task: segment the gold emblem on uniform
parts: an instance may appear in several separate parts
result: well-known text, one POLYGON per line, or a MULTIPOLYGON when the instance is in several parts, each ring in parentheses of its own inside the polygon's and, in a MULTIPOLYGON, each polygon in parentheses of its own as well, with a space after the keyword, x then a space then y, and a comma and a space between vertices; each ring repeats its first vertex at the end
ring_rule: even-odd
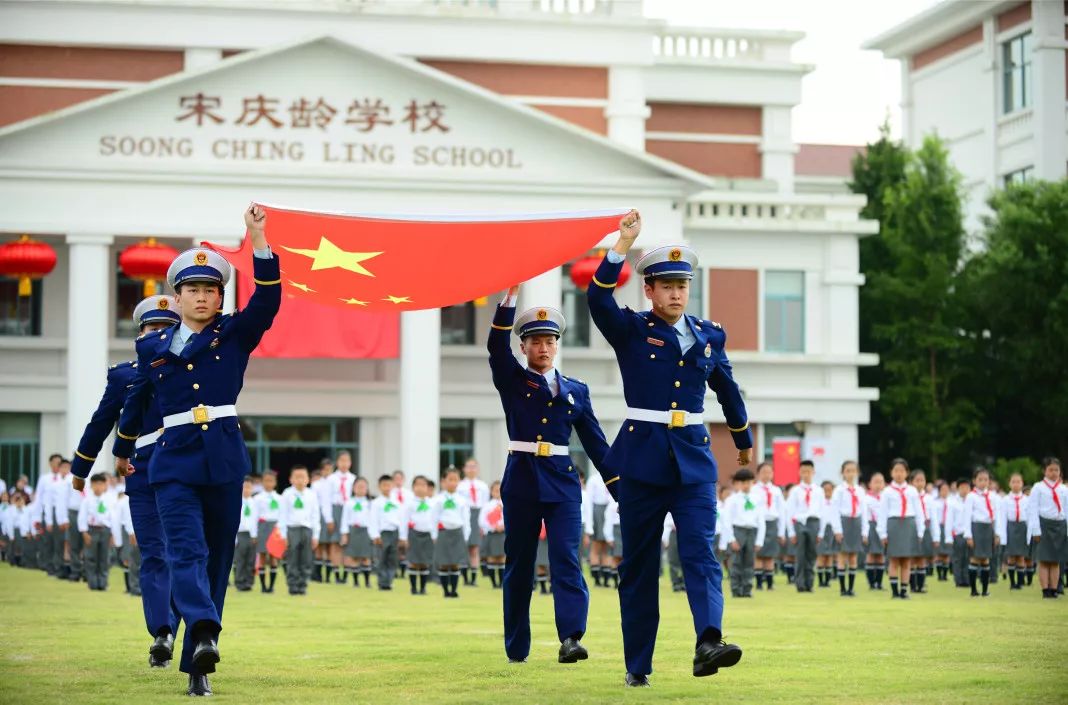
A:
POLYGON ((209 346, 210 349, 215 349, 219 344, 219 340, 216 338, 211 341, 211 342, 209 346))
POLYGON ((575 404, 575 400, 574 399, 573 394, 569 393, 567 399, 569 403, 569 404, 573 405, 575 404))
POLYGON ((670 251, 669 256, 670 260, 674 262, 679 261, 682 257, 682 253, 680 249, 676 248, 670 251))
POLYGON ((548 312, 544 309, 539 309, 537 313, 537 319, 540 321, 544 321, 548 319, 548 312))
POLYGON ((167 310, 169 307, 169 301, 165 298, 161 298, 157 304, 158 308, 162 310, 167 310))
POLYGON ((705 357, 710 357, 712 352, 711 344, 709 343, 705 345, 704 353, 705 357))
POLYGON ((199 266, 203 266, 207 264, 208 258, 207 253, 200 251, 195 254, 194 259, 195 264, 199 266))

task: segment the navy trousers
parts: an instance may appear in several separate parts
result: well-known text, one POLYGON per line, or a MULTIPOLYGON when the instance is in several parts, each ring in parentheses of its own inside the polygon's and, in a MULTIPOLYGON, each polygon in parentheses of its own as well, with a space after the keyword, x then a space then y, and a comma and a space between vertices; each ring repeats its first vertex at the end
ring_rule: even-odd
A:
MULTIPOLYGON (((195 648, 194 627, 200 627, 216 633, 222 629, 221 621, 229 576, 233 561, 236 535, 240 521, 242 482, 236 482, 223 485, 187 485, 178 481, 154 484, 158 511, 166 538, 166 553, 172 576, 172 599, 186 626, 180 668, 182 672, 191 673, 193 652, 195 648)), ((215 672, 213 666, 207 673, 215 672)))
POLYGON ((666 513, 671 512, 676 528, 679 556, 698 643, 705 639, 719 640, 721 633, 723 608, 722 569, 712 550, 716 519, 716 492, 714 483, 662 486, 621 479, 619 491, 620 517, 623 545, 623 558, 620 568, 619 594, 626 670, 639 676, 652 673, 652 660, 659 620, 659 586, 662 530, 666 513))
POLYGON ((139 472, 127 478, 126 487, 133 526, 141 556, 141 563, 139 572, 142 602, 147 631, 154 638, 162 627, 169 627, 172 634, 176 634, 179 617, 173 606, 171 598, 171 576, 166 556, 166 540, 156 502, 156 494, 145 478, 134 479, 139 472))
POLYGON ((544 503, 509 497, 503 501, 506 563, 503 579, 503 601, 505 648, 508 658, 525 659, 529 654, 531 638, 529 615, 530 602, 534 584, 535 563, 542 521, 545 521, 557 632, 560 642, 570 637, 579 638, 585 633, 589 602, 589 592, 581 570, 579 551, 581 539, 581 507, 579 502, 544 503))

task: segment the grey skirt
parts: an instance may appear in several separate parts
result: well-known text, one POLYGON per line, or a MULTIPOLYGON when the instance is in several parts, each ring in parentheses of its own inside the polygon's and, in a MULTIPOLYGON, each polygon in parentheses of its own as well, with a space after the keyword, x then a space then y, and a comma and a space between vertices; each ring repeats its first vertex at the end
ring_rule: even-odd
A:
POLYGON ((467 565, 468 559, 467 547, 464 539, 462 527, 453 529, 440 529, 434 548, 434 562, 437 567, 467 565))
POLYGON ((764 543, 756 555, 759 558, 774 558, 778 556, 780 547, 778 540, 778 519, 766 520, 766 530, 764 543))
POLYGON ((322 522, 319 541, 322 543, 339 543, 340 539, 340 528, 343 505, 334 505, 332 508, 332 516, 334 528, 333 532, 328 531, 327 522, 322 522))
POLYGON ((1054 520, 1040 517, 1040 533, 1041 539, 1037 545, 1037 560, 1041 562, 1054 563, 1065 561, 1066 546, 1068 546, 1068 537, 1066 537, 1066 522, 1062 520, 1054 520))
POLYGON ((267 542, 277 523, 276 521, 259 521, 257 529, 256 553, 267 553, 267 542))
POLYGON ((490 532, 484 537, 485 541, 485 545, 484 552, 487 557, 503 557, 505 554, 504 545, 505 547, 505 532, 502 531, 498 532, 490 532))
POLYGON ((355 559, 370 559, 373 555, 373 547, 366 527, 350 526, 348 534, 348 541, 344 551, 344 556, 355 559))
POLYGON ((535 565, 538 567, 549 567, 549 558, 548 543, 547 539, 539 539, 536 554, 536 560, 535 565))
POLYGON ((832 526, 828 524, 825 528, 823 534, 819 538, 817 542, 817 555, 823 556, 836 555, 838 551, 837 542, 836 542, 832 526))
POLYGON ((877 523, 873 521, 869 521, 868 526, 868 538, 867 553, 870 555, 881 556, 885 553, 883 545, 877 530, 877 523))
POLYGON ((972 522, 972 533, 973 547, 971 553, 972 558, 981 559, 989 559, 993 557, 994 549, 994 534, 993 527, 990 523, 972 522))
POLYGON ((435 544, 429 532, 410 530, 409 534, 407 554, 407 561, 409 565, 430 565, 434 563, 435 555, 435 544))
POLYGON ((938 555, 947 556, 952 553, 955 538, 951 536, 951 531, 944 525, 940 525, 942 539, 938 551, 938 555))
POLYGON ((934 558, 934 551, 933 532, 929 523, 925 529, 923 537, 919 541, 919 545, 918 556, 925 558, 934 558))
POLYGON ((622 530, 620 525, 616 525, 613 529, 613 543, 611 551, 611 556, 622 559, 623 551, 622 530))
POLYGON ((480 508, 472 507, 470 511, 470 533, 467 542, 467 547, 478 547, 482 544, 481 537, 481 528, 479 525, 479 520, 480 508))
POLYGON ((841 552, 849 554, 858 554, 864 552, 862 537, 862 519, 859 517, 846 517, 841 517, 842 529, 842 539, 839 549, 841 552))
POLYGON ((887 528, 888 542, 886 555, 891 558, 911 558, 915 553, 915 544, 917 540, 916 531, 916 522, 915 517, 890 517, 887 522, 887 528))
POLYGON ((605 534, 605 516, 607 505, 593 504, 592 509, 593 532, 592 541, 607 541, 608 537, 605 534))
POLYGON ((1030 557, 1030 551, 1027 528, 1027 523, 1022 521, 1018 522, 1014 521, 1008 521, 1006 525, 1006 534, 1007 542, 1004 553, 1005 557, 1030 557))

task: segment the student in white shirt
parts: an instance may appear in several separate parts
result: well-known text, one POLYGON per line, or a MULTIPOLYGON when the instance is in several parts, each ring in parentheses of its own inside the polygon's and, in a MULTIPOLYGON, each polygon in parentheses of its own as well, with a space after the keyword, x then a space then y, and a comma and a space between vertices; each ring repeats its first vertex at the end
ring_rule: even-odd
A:
POLYGON ((910 483, 916 488, 919 507, 917 514, 917 520, 922 526, 922 533, 914 546, 914 555, 911 567, 910 586, 913 593, 923 594, 927 592, 925 583, 930 564, 934 557, 935 549, 941 539, 937 534, 937 525, 929 497, 926 491, 926 476, 924 470, 916 469, 910 472, 910 483))
POLYGON ((612 498, 599 472, 591 472, 587 480, 586 489, 589 495, 592 509, 592 519, 593 533, 589 553, 590 570, 596 586, 609 587, 612 570, 608 545, 609 537, 605 525, 605 513, 612 498))
MULTIPOLYGON (((606 574, 601 574, 605 581, 611 580, 614 587, 618 589, 619 574, 618 569, 622 561, 623 551, 623 545, 618 503, 614 499, 610 499, 605 511, 605 522, 604 529, 605 535, 608 539, 608 557, 610 561, 606 574)), ((539 550, 542 544, 539 543, 539 550)))
MULTIPOLYGON (((408 502, 412 501, 414 496, 407 483, 405 473, 399 469, 392 473, 391 487, 388 497, 399 507, 403 509, 408 502)), ((408 545, 399 543, 396 549, 396 558, 401 579, 405 576, 409 562, 407 556, 408 545)), ((433 484, 428 478, 428 483, 433 484)))
POLYGON ((446 598, 458 598, 457 591, 460 573, 459 568, 467 559, 467 542, 471 528, 469 517, 471 511, 466 498, 457 492, 461 474, 457 468, 451 467, 444 471, 442 479, 442 490, 433 503, 435 524, 439 527, 435 544, 435 563, 446 598))
POLYGON ((967 478, 959 478, 956 483, 955 492, 951 493, 947 501, 951 505, 948 511, 947 522, 950 530, 953 543, 951 563, 955 586, 960 587, 969 587, 969 572, 968 567, 970 556, 968 546, 964 536, 963 524, 965 520, 964 509, 964 503, 971 490, 971 481, 967 478))
POLYGON ((117 539, 119 563, 123 572, 125 592, 133 596, 141 596, 140 575, 141 555, 133 525, 129 502, 129 496, 120 492, 113 507, 114 523, 117 532, 117 539))
POLYGON ((762 505, 765 518, 765 540, 755 559, 756 590, 763 590, 766 582, 767 590, 772 590, 776 558, 780 555, 781 547, 785 545, 787 523, 784 515, 785 509, 785 500, 782 490, 772 482, 774 473, 772 463, 765 461, 758 465, 754 487, 762 505))
POLYGON ((84 499, 79 511, 78 524, 86 551, 85 569, 89 590, 105 591, 108 586, 108 576, 110 565, 110 552, 119 542, 116 518, 113 509, 116 500, 112 495, 106 492, 107 480, 105 475, 99 473, 91 477, 90 484, 90 491, 84 499))
POLYGON ((812 483, 815 470, 813 462, 806 460, 800 463, 800 483, 791 489, 786 502, 786 511, 789 521, 788 535, 792 536, 789 541, 796 547, 796 567, 795 586, 798 592, 812 592, 816 557, 816 546, 819 532, 822 491, 812 483))
POLYGON ((494 481, 490 486, 490 498, 482 507, 479 513, 479 526, 484 538, 485 556, 487 563, 487 571, 495 589, 503 587, 503 575, 505 560, 504 544, 505 534, 503 519, 503 506, 500 490, 501 485, 500 481, 494 481))
POLYGON ((838 562, 838 576, 841 596, 851 597, 855 595, 854 588, 858 556, 864 549, 864 531, 865 525, 864 490, 858 485, 859 467, 856 462, 850 460, 843 463, 841 467, 843 482, 835 488, 832 497, 833 510, 831 514, 832 529, 839 547, 838 562))
POLYGON ((259 521, 256 510, 256 502, 253 496, 253 479, 248 476, 244 479, 242 493, 242 505, 239 517, 239 523, 233 563, 234 581, 235 588, 239 591, 247 592, 252 589, 255 579, 256 545, 259 525, 259 521))
POLYGON ((401 508, 402 516, 399 533, 399 538, 405 541, 407 546, 406 554, 408 563, 407 572, 412 595, 425 595, 427 582, 431 574, 435 556, 435 541, 438 535, 438 525, 435 517, 430 480, 422 475, 416 475, 413 479, 407 502, 401 508))
POLYGON ((378 574, 378 590, 387 591, 392 590, 392 583, 399 565, 399 553, 406 545, 408 530, 404 515, 405 511, 401 496, 406 495, 407 502, 412 502, 411 493, 394 487, 394 478, 389 475, 381 475, 378 480, 379 495, 373 499, 369 530, 370 539, 376 547, 378 574), (394 490, 398 491, 395 497, 391 494, 394 490))
POLYGON ((720 549, 724 550, 729 546, 731 553, 730 572, 731 592, 734 597, 751 598, 756 554, 768 539, 765 509, 766 495, 754 487, 754 474, 747 468, 741 468, 734 473, 733 482, 737 482, 738 488, 727 500, 722 507, 717 521, 720 549))
POLYGON ((316 494, 321 514, 318 548, 314 551, 314 571, 310 580, 317 582, 331 582, 333 564, 330 559, 332 548, 340 540, 339 529, 341 504, 338 504, 338 517, 336 521, 333 515, 333 496, 335 467, 333 459, 325 458, 320 461, 317 480, 313 474, 310 487, 316 494))
POLYGON ((977 589, 977 578, 982 586, 982 597, 989 596, 991 561, 999 541, 995 531, 998 519, 998 497, 989 489, 990 477, 989 472, 984 468, 977 468, 973 474, 973 482, 974 488, 965 501, 963 512, 966 518, 964 525, 964 535, 971 553, 969 565, 969 582, 972 598, 980 595, 977 589))
POLYGON ((830 587, 833 578, 835 559, 838 552, 838 542, 834 531, 836 508, 833 502, 834 485, 829 479, 820 483, 822 494, 820 501, 818 538, 817 542, 817 560, 816 567, 818 586, 825 588, 830 587))
POLYGON ((1023 476, 1019 473, 1013 473, 1009 480, 1010 492, 1003 497, 999 498, 1000 506, 997 516, 996 534, 1003 549, 1011 591, 1022 590, 1026 576, 1027 566, 1031 556, 1031 549, 1028 528, 1029 497, 1023 492, 1024 487, 1023 476))
POLYGON ((1029 532, 1037 546, 1037 558, 1039 566, 1039 580, 1044 599, 1056 599, 1063 589, 1061 567, 1066 559, 1068 516, 1068 493, 1062 481, 1062 466, 1058 459, 1050 457, 1043 460, 1043 479, 1032 486, 1029 505, 1030 511, 1029 532))
POLYGON ((482 563, 480 552, 484 539, 479 523, 479 517, 482 507, 489 501, 490 495, 489 486, 479 478, 480 467, 478 461, 474 458, 468 458, 463 467, 463 477, 458 487, 457 492, 466 498, 471 509, 469 518, 470 530, 467 544, 468 556, 468 565, 461 568, 464 585, 476 585, 477 576, 482 563))
POLYGON ((664 528, 662 536, 662 543, 666 551, 670 578, 673 592, 685 592, 685 579, 678 548, 677 530, 672 516, 669 511, 665 517, 664 528))
POLYGON ((326 525, 326 535, 329 539, 324 549, 327 566, 324 580, 329 583, 331 574, 335 576, 335 583, 344 584, 347 580, 348 571, 344 569, 343 552, 341 541, 342 514, 352 495, 356 477, 351 471, 352 457, 348 451, 341 451, 336 458, 336 471, 327 477, 325 492, 329 501, 322 506, 323 520, 326 525))
POLYGON ((359 575, 364 575, 364 586, 370 588, 371 562, 374 553, 369 531, 371 508, 371 500, 369 496, 369 486, 366 478, 356 477, 351 494, 343 509, 341 521, 341 539, 340 544, 344 552, 344 563, 346 571, 351 574, 354 588, 359 587, 359 575))
POLYGON ((883 590, 883 579, 885 571, 885 550, 877 528, 881 522, 883 512, 882 503, 882 494, 885 490, 885 478, 881 472, 874 472, 868 482, 865 497, 865 520, 866 530, 864 534, 864 543, 867 553, 865 558, 866 576, 871 590, 883 590))
POLYGON ((936 532, 939 538, 939 542, 936 548, 935 564, 938 582, 947 582, 953 543, 949 523, 949 501, 951 487, 945 482, 940 480, 936 483, 937 495, 931 504, 934 520, 937 525, 936 532))
POLYGON ((287 541, 285 558, 287 587, 290 595, 306 595, 308 581, 311 574, 314 552, 318 546, 322 516, 317 492, 308 486, 308 468, 303 465, 296 465, 291 469, 289 478, 291 485, 282 493, 281 512, 278 526, 281 537, 287 541))
POLYGON ((882 510, 878 532, 889 560, 889 573, 893 598, 908 599, 909 582, 911 574, 910 566, 917 542, 923 531, 922 521, 916 518, 920 515, 919 498, 916 488, 908 484, 909 466, 905 459, 897 458, 892 461, 890 470, 892 481, 882 493, 882 510))
POLYGON ((269 468, 262 474, 262 491, 253 497, 254 509, 258 520, 256 550, 260 560, 259 580, 262 593, 273 593, 278 569, 278 558, 271 554, 268 548, 268 541, 275 531, 281 515, 281 495, 276 491, 277 483, 277 473, 269 468))

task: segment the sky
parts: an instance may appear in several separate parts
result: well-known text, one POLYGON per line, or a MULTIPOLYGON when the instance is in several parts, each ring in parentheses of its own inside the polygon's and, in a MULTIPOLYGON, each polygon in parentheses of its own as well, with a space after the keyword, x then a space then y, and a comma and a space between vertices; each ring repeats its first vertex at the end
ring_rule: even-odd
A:
POLYGON ((645 0, 645 14, 685 26, 710 26, 723 28, 797 30, 807 35, 793 47, 793 61, 816 67, 802 79, 802 103, 793 111, 793 133, 795 141, 802 143, 863 144, 876 139, 879 127, 889 113, 893 133, 900 137, 900 65, 898 61, 884 60, 880 52, 861 51, 860 44, 936 4, 933 0, 645 0))

